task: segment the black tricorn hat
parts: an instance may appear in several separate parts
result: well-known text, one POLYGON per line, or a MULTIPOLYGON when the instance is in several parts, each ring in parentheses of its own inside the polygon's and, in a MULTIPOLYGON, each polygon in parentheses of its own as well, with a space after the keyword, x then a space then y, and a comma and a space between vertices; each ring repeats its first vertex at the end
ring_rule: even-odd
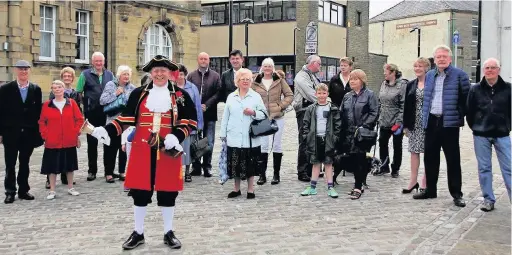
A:
POLYGON ((157 67, 165 67, 172 71, 175 71, 179 69, 178 65, 169 60, 167 57, 160 55, 156 55, 156 56, 143 66, 142 70, 145 72, 150 72, 152 68, 157 67))

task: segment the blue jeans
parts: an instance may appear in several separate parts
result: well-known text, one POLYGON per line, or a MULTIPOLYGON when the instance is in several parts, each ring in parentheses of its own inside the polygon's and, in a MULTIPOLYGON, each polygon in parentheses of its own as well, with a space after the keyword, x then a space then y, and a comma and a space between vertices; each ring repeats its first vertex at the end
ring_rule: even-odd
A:
POLYGON ((476 156, 478 162, 479 180, 483 196, 486 202, 487 201, 495 204, 495 198, 492 186, 493 177, 492 170, 492 145, 494 145, 498 160, 506 187, 508 194, 510 200, 511 196, 511 144, 510 137, 491 138, 478 136, 474 136, 474 145, 476 156))
MULTIPOLYGON (((215 138, 215 133, 216 121, 207 121, 204 125, 203 133, 203 137, 206 135, 208 139, 208 143, 213 152, 213 150, 215 138)), ((201 164, 201 159, 198 159, 194 160, 193 165, 193 170, 200 171, 201 169, 206 170, 211 170, 212 166, 211 164, 212 158, 212 152, 208 153, 207 153, 203 156, 203 160, 201 164)))

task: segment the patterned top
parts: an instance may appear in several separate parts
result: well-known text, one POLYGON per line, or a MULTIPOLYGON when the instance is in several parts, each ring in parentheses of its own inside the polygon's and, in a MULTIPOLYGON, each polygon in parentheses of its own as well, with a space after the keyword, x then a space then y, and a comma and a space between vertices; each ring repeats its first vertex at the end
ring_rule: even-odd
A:
POLYGON ((442 97, 443 99, 443 86, 446 75, 444 72, 439 72, 439 73, 435 79, 435 85, 431 108, 430 113, 438 115, 441 115, 443 112, 442 97))

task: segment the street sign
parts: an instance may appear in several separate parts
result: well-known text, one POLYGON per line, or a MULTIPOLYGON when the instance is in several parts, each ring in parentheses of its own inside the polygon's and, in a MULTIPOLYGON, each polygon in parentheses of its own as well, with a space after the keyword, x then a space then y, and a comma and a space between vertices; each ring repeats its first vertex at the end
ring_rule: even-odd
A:
POLYGON ((307 25, 306 30, 305 54, 315 54, 317 53, 318 41, 318 32, 317 25, 315 22, 311 22, 307 25))
POLYGON ((458 31, 455 31, 453 34, 453 44, 458 45, 460 42, 460 36, 458 31))

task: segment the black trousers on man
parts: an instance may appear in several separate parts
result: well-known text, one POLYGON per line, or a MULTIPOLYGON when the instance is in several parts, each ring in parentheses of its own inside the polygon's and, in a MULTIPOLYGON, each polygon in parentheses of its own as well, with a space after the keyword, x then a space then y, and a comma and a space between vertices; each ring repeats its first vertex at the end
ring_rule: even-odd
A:
MULTIPOLYGON (((98 168, 97 164, 98 154, 98 140, 90 135, 87 135, 87 142, 88 146, 87 150, 88 158, 88 164, 89 168, 88 173, 97 174, 98 168)), ((94 127, 103 126, 106 124, 106 116, 103 112, 103 107, 97 107, 99 108, 85 112, 85 117, 94 127)))
POLYGON ((303 130, 303 120, 305 113, 305 111, 298 111, 300 112, 296 112, 297 126, 298 130, 298 136, 299 146, 297 162, 297 169, 298 175, 299 177, 304 175, 311 176, 312 172, 312 166, 309 162, 307 154, 306 155, 307 145, 306 140, 302 138, 303 130))
POLYGON ((29 168, 29 161, 34 149, 33 132, 37 132, 38 130, 17 129, 13 129, 3 133, 4 157, 6 169, 6 173, 4 181, 5 191, 6 195, 15 195, 16 191, 20 194, 24 194, 30 191, 30 187, 28 181, 30 171, 29 168), (19 169, 17 177, 15 169, 17 160, 19 160, 19 169), (17 191, 16 183, 18 184, 18 189, 17 191))
POLYGON ((126 152, 121 150, 121 136, 115 136, 111 138, 110 146, 104 145, 104 158, 105 176, 111 175, 115 174, 114 173, 115 166, 118 153, 119 151, 119 158, 118 162, 119 168, 119 174, 123 174, 125 173, 127 158, 126 152))
POLYGON ((461 198, 463 195, 461 191, 462 181, 460 158, 459 135, 461 130, 457 127, 443 127, 443 117, 429 114, 428 124, 425 135, 425 143, 424 162, 426 174, 427 188, 426 192, 431 195, 437 195, 437 185, 440 167, 440 150, 443 149, 447 164, 447 175, 449 191, 453 198, 461 198))
POLYGON ((389 171, 389 164, 391 160, 389 157, 389 141, 392 136, 393 142, 393 158, 392 162, 391 167, 392 172, 398 172, 401 166, 402 160, 402 151, 403 133, 394 136, 394 132, 390 129, 392 128, 387 128, 381 127, 379 133, 379 144, 380 160, 384 162, 387 158, 386 164, 381 167, 381 169, 389 171))

